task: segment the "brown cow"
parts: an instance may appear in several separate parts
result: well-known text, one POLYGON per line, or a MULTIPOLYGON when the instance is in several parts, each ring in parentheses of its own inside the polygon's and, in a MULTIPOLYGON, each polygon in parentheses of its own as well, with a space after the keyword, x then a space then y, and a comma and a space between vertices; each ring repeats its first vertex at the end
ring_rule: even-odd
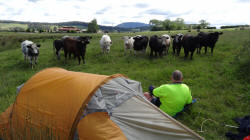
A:
POLYGON ((69 53, 69 55, 72 53, 75 55, 73 56, 78 58, 79 65, 80 64, 81 58, 82 57, 83 62, 85 65, 85 57, 86 49, 86 45, 90 43, 90 39, 93 37, 85 36, 86 37, 82 37, 78 39, 68 38, 66 38, 62 41, 64 42, 64 46, 65 62, 69 53))

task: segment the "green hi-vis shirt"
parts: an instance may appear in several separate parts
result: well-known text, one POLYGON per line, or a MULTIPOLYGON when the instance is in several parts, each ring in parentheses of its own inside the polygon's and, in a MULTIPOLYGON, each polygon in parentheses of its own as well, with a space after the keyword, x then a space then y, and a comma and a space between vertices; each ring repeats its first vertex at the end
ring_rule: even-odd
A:
POLYGON ((169 115, 172 116, 176 115, 176 113, 177 113, 183 110, 183 109, 186 104, 190 104, 192 101, 191 91, 187 85, 182 83, 175 83, 171 84, 166 84, 154 89, 153 92, 154 96, 159 97, 161 102, 160 109, 162 110, 169 115))

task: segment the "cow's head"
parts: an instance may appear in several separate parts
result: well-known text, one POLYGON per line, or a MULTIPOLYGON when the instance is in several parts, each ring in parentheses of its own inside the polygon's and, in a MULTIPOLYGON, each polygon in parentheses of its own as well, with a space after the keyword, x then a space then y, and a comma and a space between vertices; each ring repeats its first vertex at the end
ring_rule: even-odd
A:
POLYGON ((93 38, 90 36, 81 36, 77 39, 80 39, 78 40, 82 42, 81 43, 85 44, 89 44, 91 39, 93 38))
POLYGON ((132 38, 136 41, 138 41, 144 39, 142 38, 144 37, 138 35, 132 38))
POLYGON ((42 46, 39 44, 34 44, 36 43, 32 44, 31 44, 27 46, 29 55, 34 56, 38 56, 39 54, 39 48, 42 46))
POLYGON ((220 34, 221 35, 224 33, 222 32, 213 32, 215 33, 210 33, 210 36, 212 40, 211 41, 215 43, 218 39, 220 34))

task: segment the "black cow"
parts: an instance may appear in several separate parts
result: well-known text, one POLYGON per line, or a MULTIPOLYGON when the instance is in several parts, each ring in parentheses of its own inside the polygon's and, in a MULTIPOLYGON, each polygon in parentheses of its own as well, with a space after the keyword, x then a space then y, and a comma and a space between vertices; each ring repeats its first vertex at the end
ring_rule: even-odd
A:
POLYGON ((138 35, 134 37, 133 36, 134 42, 134 52, 136 55, 136 51, 144 51, 142 52, 146 53, 147 43, 148 45, 148 40, 149 40, 147 36, 144 36, 138 35))
POLYGON ((77 39, 70 38, 66 38, 63 40, 64 46, 65 62, 67 58, 67 55, 73 53, 76 58, 77 56, 78 60, 79 64, 80 64, 81 58, 82 57, 83 62, 85 65, 85 57, 86 49, 86 45, 90 43, 90 39, 93 37, 86 36, 84 37, 80 37, 77 39))
POLYGON ((192 59, 193 53, 197 47, 198 48, 199 48, 200 42, 200 36, 196 35, 198 36, 189 35, 191 34, 187 34, 183 36, 182 43, 184 49, 185 57, 186 58, 188 57, 189 53, 190 52, 191 52, 191 56, 190 59, 192 59))
POLYGON ((211 49, 211 54, 213 54, 213 50, 216 43, 219 37, 219 35, 222 35, 223 33, 224 32, 219 32, 207 33, 201 32, 197 35, 199 35, 201 39, 200 42, 200 46, 197 50, 197 53, 201 54, 200 53, 202 46, 206 47, 205 48, 205 55, 207 51, 207 47, 210 47, 211 49))
POLYGON ((173 39, 173 53, 174 55, 176 51, 177 56, 179 56, 181 49, 182 44, 183 34, 179 33, 180 34, 177 34, 173 36, 171 36, 173 39))
POLYGON ((54 46, 53 49, 54 52, 57 56, 58 60, 60 60, 60 50, 63 50, 64 49, 63 40, 54 40, 53 45, 54 46))
POLYGON ((161 37, 156 36, 158 35, 155 35, 151 36, 149 41, 149 45, 151 49, 150 55, 152 58, 154 52, 156 57, 158 52, 159 56, 162 56, 162 54, 165 48, 166 51, 166 41, 161 37))

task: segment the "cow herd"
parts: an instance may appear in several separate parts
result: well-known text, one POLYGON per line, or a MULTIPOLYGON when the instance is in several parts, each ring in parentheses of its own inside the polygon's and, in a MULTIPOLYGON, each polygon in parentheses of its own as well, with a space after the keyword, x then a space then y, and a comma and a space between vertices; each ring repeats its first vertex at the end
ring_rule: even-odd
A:
MULTIPOLYGON (((186 58, 190 55, 190 59, 192 59, 194 51, 197 49, 197 53, 200 54, 202 47, 205 47, 205 54, 207 51, 207 47, 211 47, 211 54, 213 54, 213 50, 216 43, 220 35, 224 33, 220 32, 215 32, 207 33, 201 32, 196 35, 186 34, 184 35, 181 33, 172 36, 165 34, 160 36, 154 35, 150 36, 150 39, 148 36, 138 35, 132 37, 126 36, 122 37, 124 44, 124 52, 126 56, 128 50, 130 53, 134 52, 135 56, 138 51, 140 51, 146 55, 146 50, 149 43, 150 51, 150 57, 167 55, 172 41, 173 54, 179 56, 182 48, 184 49, 185 58, 186 58)), ((78 63, 80 64, 82 58, 82 62, 85 63, 85 59, 86 47, 90 42, 92 38, 91 36, 64 36, 60 39, 54 40, 53 45, 54 54, 56 54, 58 61, 60 58, 60 51, 62 50, 64 51, 65 61, 69 58, 71 58, 71 54, 73 54, 74 58, 78 57, 78 63)), ((25 40, 21 44, 22 51, 24 55, 25 60, 29 58, 32 68, 35 67, 33 63, 37 64, 37 57, 38 59, 40 45, 35 43, 31 41, 25 40)), ((101 37, 100 42, 101 52, 104 54, 110 53, 112 42, 110 36, 107 34, 105 34, 101 37)))

